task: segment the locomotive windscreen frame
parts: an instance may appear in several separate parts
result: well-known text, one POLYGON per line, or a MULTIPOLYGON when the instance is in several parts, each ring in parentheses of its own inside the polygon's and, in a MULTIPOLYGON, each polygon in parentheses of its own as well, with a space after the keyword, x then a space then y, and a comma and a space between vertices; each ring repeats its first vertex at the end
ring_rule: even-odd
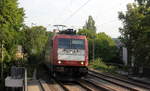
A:
POLYGON ((69 39, 63 38, 59 38, 58 41, 58 47, 61 48, 74 49, 84 49, 84 46, 85 44, 83 39, 69 39))
POLYGON ((85 41, 82 39, 72 39, 68 38, 70 39, 66 38, 59 38, 58 41, 58 53, 57 51, 58 55, 58 59, 61 60, 77 61, 84 61, 85 59, 85 48, 84 50, 85 46, 84 48, 85 44, 85 41))

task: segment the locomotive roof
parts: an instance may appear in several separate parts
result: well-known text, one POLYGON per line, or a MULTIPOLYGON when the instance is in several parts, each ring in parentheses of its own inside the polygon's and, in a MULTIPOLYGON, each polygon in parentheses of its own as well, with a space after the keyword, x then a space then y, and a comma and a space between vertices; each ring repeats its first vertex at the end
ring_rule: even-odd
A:
POLYGON ((66 38, 79 39, 86 39, 86 36, 82 35, 73 35, 61 34, 56 34, 53 38, 53 39, 56 38, 66 38))

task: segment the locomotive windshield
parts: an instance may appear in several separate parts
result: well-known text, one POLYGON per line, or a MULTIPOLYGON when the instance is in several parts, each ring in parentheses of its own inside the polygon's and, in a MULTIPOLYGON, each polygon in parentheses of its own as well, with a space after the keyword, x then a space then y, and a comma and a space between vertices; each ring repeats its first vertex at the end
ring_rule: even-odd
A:
POLYGON ((58 40, 58 46, 59 48, 72 49, 84 49, 84 40, 82 39, 69 39, 61 38, 59 39, 58 40))

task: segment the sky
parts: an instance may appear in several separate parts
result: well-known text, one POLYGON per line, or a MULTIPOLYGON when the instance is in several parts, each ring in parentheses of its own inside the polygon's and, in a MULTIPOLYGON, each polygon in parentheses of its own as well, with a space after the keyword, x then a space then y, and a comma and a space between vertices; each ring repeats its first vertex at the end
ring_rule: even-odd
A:
POLYGON ((45 26, 48 30, 52 30, 54 28, 53 25, 60 24, 68 26, 76 29, 81 28, 82 28, 87 20, 89 15, 91 15, 95 21, 95 24, 97 28, 97 32, 105 32, 105 33, 113 38, 116 38, 121 35, 120 34, 118 28, 123 26, 121 21, 118 18, 118 12, 121 11, 125 12, 126 10, 126 6, 128 3, 132 3, 135 1, 133 0, 19 0, 19 7, 23 7, 25 11, 25 24, 27 24, 29 26, 40 25, 45 26))

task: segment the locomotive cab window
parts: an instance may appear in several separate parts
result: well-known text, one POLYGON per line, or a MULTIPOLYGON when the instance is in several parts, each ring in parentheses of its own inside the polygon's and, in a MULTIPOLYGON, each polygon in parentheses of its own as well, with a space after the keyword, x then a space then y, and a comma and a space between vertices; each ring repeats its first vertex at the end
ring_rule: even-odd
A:
POLYGON ((72 43, 71 44, 73 49, 84 49, 84 40, 83 40, 79 39, 81 40, 77 39, 79 40, 75 39, 72 39, 72 43))
POLYGON ((59 39, 58 40, 58 45, 59 43, 58 47, 61 48, 74 49, 84 49, 84 40, 80 39, 69 39, 61 38, 59 39))

